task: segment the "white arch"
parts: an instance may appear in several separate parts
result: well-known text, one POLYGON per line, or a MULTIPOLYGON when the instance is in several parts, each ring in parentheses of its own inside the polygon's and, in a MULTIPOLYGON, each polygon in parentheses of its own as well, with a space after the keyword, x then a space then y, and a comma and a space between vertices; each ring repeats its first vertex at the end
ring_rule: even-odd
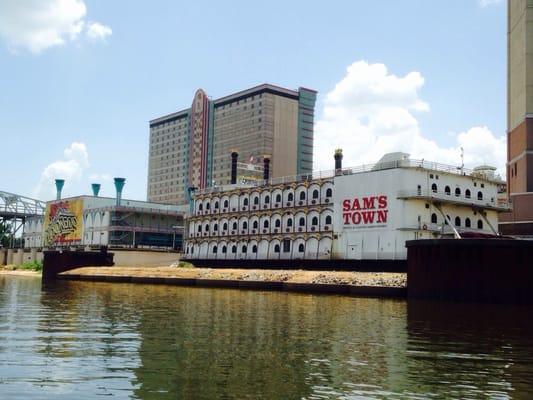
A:
POLYGON ((326 236, 327 237, 321 237, 318 247, 318 258, 321 259, 330 259, 331 255, 332 245, 332 240, 331 238, 326 236))
POLYGON ((306 215, 303 211, 299 211, 295 214, 294 223, 294 228, 295 232, 306 232, 307 224, 307 220, 306 215), (300 221, 302 217, 304 220, 304 225, 302 226, 300 225, 300 221))
POLYGON ((311 210, 307 215, 307 231, 312 232, 316 232, 320 230, 320 216, 317 210, 311 210), (316 218, 316 225, 312 225, 313 219, 314 218, 316 218))
POLYGON ((295 202, 294 199, 295 201, 294 195, 295 197, 294 190, 292 187, 288 187, 283 190, 283 206, 286 207, 290 207, 294 206, 295 202), (292 200, 289 200, 289 194, 292 194, 292 200))
POLYGON ((313 183, 311 184, 310 184, 307 190, 307 194, 308 204, 313 205, 317 205, 321 203, 321 192, 320 187, 317 183, 313 183), (316 198, 312 197, 316 194, 316 198))
POLYGON ((305 249, 306 241, 301 237, 297 237, 293 242, 292 255, 293 259, 303 259, 305 256, 305 249), (303 251, 299 252, 300 245, 304 246, 303 247, 303 251))
POLYGON ((281 208, 283 205, 283 191, 279 188, 277 188, 272 191, 272 199, 271 197, 272 208, 281 208), (279 201, 276 201, 276 199, 279 195, 279 201))
POLYGON ((260 231, 259 218, 257 215, 254 215, 249 218, 249 230, 250 234, 259 234, 260 231), (257 222, 257 228, 254 229, 253 226, 254 226, 254 222, 257 222))
POLYGON ((226 241, 224 240, 219 242, 218 243, 218 249, 217 258, 220 259, 226 259, 227 257, 227 252, 228 254, 227 247, 228 245, 226 241), (226 248, 226 252, 222 251, 224 250, 224 245, 226 248))
POLYGON ((204 241, 200 243, 199 254, 198 258, 202 259, 206 259, 207 258, 208 248, 208 242, 206 241, 204 241))
POLYGON ((229 209, 230 212, 237 212, 239 208, 239 198, 238 194, 234 193, 230 195, 229 206, 230 206, 229 209))
POLYGON ((281 244, 280 240, 276 239, 272 239, 269 244, 268 257, 270 259, 279 259, 281 254, 281 244), (279 252, 275 252, 276 246, 276 245, 279 246, 279 252))
POLYGON ((227 195, 222 195, 221 198, 221 202, 220 206, 221 208, 221 212, 228 212, 229 210, 229 196, 227 195), (227 206, 224 206, 224 205, 227 201, 227 206))
POLYGON ((297 206, 302 206, 307 205, 308 196, 307 195, 307 190, 306 186, 302 185, 300 185, 296 188, 295 193, 295 202, 297 206), (302 194, 303 193, 304 200, 301 200, 302 194))
POLYGON ((318 239, 315 237, 311 237, 307 239, 305 247, 305 259, 316 259, 318 255, 317 253, 318 251, 318 239))
POLYGON ((294 232, 294 215, 290 212, 286 212, 282 217, 282 229, 284 233, 287 233, 294 232), (288 221, 290 220, 292 221, 292 225, 290 227, 288 221))
POLYGON ((260 193, 256 190, 254 190, 250 195, 250 204, 251 210, 259 210, 260 208, 260 193))
POLYGON ((229 223, 228 230, 230 235, 234 235, 238 234, 238 219, 235 217, 231 217, 229 221, 229 223))
POLYGON ((322 203, 327 204, 332 204, 333 202, 333 195, 334 187, 332 182, 328 181, 322 184, 321 189, 321 197, 322 203), (328 189, 331 189, 331 196, 327 196, 328 189))
POLYGON ((281 214, 277 213, 272 214, 270 219, 270 223, 271 231, 274 234, 280 234, 283 232, 282 227, 282 218, 281 214), (276 221, 279 221, 279 227, 276 227, 276 221))
POLYGON ((223 236, 224 236, 228 235, 229 229, 229 222, 228 218, 224 218, 226 217, 222 218, 221 217, 219 224, 219 233, 223 236), (228 225, 227 226, 227 227, 224 231, 224 224, 228 225))
POLYGON ((267 189, 265 189, 261 191, 261 201, 260 199, 261 210, 266 210, 271 208, 272 200, 271 191, 267 189), (268 197, 268 202, 266 201, 267 199, 268 197))
POLYGON ((269 234, 271 229, 270 218, 268 215, 264 215, 260 217, 259 227, 261 235, 262 234, 269 234), (268 226, 266 229, 265 226, 265 221, 268 222, 268 226))
POLYGON ((248 248, 247 259, 254 259, 258 258, 258 251, 254 252, 253 251, 253 247, 255 246, 257 247, 256 250, 258 250, 258 242, 257 241, 252 239, 248 243, 248 248))
POLYGON ((268 258, 269 250, 269 241, 266 239, 261 239, 258 243, 258 253, 257 258, 260 259, 266 259, 268 258))
POLYGON ((323 231, 332 231, 333 229, 333 210, 329 208, 323 209, 320 215, 320 230, 323 231), (332 219, 330 224, 326 224, 326 220, 328 216, 332 219))
POLYGON ((239 219, 239 234, 243 235, 243 234, 247 235, 249 232, 249 228, 250 228, 247 216, 241 216, 239 219), (245 226, 245 222, 246 224, 246 229, 245 226))
POLYGON ((220 199, 218 196, 214 196, 211 200, 211 213, 216 214, 218 214, 219 213, 221 208, 220 199))
POLYGON ((246 193, 241 193, 241 195, 239 197, 239 210, 242 211, 248 211, 250 208, 250 203, 249 194, 245 192, 246 193))

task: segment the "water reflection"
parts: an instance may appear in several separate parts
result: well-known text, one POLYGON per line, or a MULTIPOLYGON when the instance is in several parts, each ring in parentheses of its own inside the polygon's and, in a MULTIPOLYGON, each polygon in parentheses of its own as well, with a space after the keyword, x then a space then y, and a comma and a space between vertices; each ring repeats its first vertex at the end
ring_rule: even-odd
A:
POLYGON ((39 279, 0 276, 0 398, 99 398, 102 394, 120 398, 157 399, 193 398, 198 399, 221 399, 424 398, 432 397, 461 398, 527 398, 533 387, 533 331, 527 308, 518 308, 401 301, 283 293, 82 282, 62 282, 41 288, 39 279))

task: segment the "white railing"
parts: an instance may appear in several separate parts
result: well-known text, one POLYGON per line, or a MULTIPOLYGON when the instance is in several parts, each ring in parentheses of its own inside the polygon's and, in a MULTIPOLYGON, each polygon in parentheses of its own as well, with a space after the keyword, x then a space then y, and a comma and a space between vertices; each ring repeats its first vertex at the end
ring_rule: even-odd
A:
MULTIPOLYGON (((332 178, 341 175, 349 175, 367 172, 377 171, 398 168, 420 168, 432 171, 448 173, 458 175, 475 177, 489 180, 497 182, 503 182, 499 176, 494 177, 486 176, 479 172, 467 168, 424 160, 408 159, 380 163, 364 164, 353 167, 343 168, 339 170, 327 170, 315 171, 303 174, 273 178, 266 180, 259 180, 255 182, 248 182, 241 187, 251 187, 266 186, 289 183, 311 181, 311 180, 332 178)), ((230 190, 234 186, 230 185, 209 187, 195 192, 196 195, 214 193, 230 190)))
POLYGON ((509 203, 505 203, 497 199, 478 199, 476 194, 470 197, 463 196, 465 194, 457 195, 452 192, 449 193, 440 191, 425 190, 421 189, 419 190, 404 190, 397 193, 397 198, 431 198, 448 202, 472 205, 483 207, 490 207, 500 209, 509 209, 510 207, 509 203))

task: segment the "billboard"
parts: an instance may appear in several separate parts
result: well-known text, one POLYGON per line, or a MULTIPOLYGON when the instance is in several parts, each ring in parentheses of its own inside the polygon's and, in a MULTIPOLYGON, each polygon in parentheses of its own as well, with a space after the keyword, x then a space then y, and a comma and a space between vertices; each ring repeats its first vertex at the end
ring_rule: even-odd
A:
POLYGON ((45 213, 44 228, 44 246, 63 245, 73 244, 81 242, 82 236, 83 199, 77 199, 75 200, 67 200, 51 203, 47 205, 45 213))

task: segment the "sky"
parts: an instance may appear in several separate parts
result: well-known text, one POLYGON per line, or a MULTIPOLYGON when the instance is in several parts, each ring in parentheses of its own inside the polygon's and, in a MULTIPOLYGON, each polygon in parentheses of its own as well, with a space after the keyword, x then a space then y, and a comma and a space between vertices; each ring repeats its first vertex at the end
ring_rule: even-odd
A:
POLYGON ((194 1, 0 0, 0 190, 45 200, 54 198, 54 178, 65 178, 64 196, 91 194, 90 183, 101 182, 103 195, 114 196, 112 176, 126 177, 123 198, 146 200, 149 120, 190 106, 195 90, 201 87, 214 99, 266 82, 289 88, 308 87, 318 91, 315 118, 315 169, 332 169, 334 148, 343 148, 345 167, 378 161, 385 152, 400 151, 410 153, 412 157, 460 166, 463 147, 465 167, 493 164, 503 176, 506 153, 506 1, 498 0, 381 0, 229 1, 194 1))

